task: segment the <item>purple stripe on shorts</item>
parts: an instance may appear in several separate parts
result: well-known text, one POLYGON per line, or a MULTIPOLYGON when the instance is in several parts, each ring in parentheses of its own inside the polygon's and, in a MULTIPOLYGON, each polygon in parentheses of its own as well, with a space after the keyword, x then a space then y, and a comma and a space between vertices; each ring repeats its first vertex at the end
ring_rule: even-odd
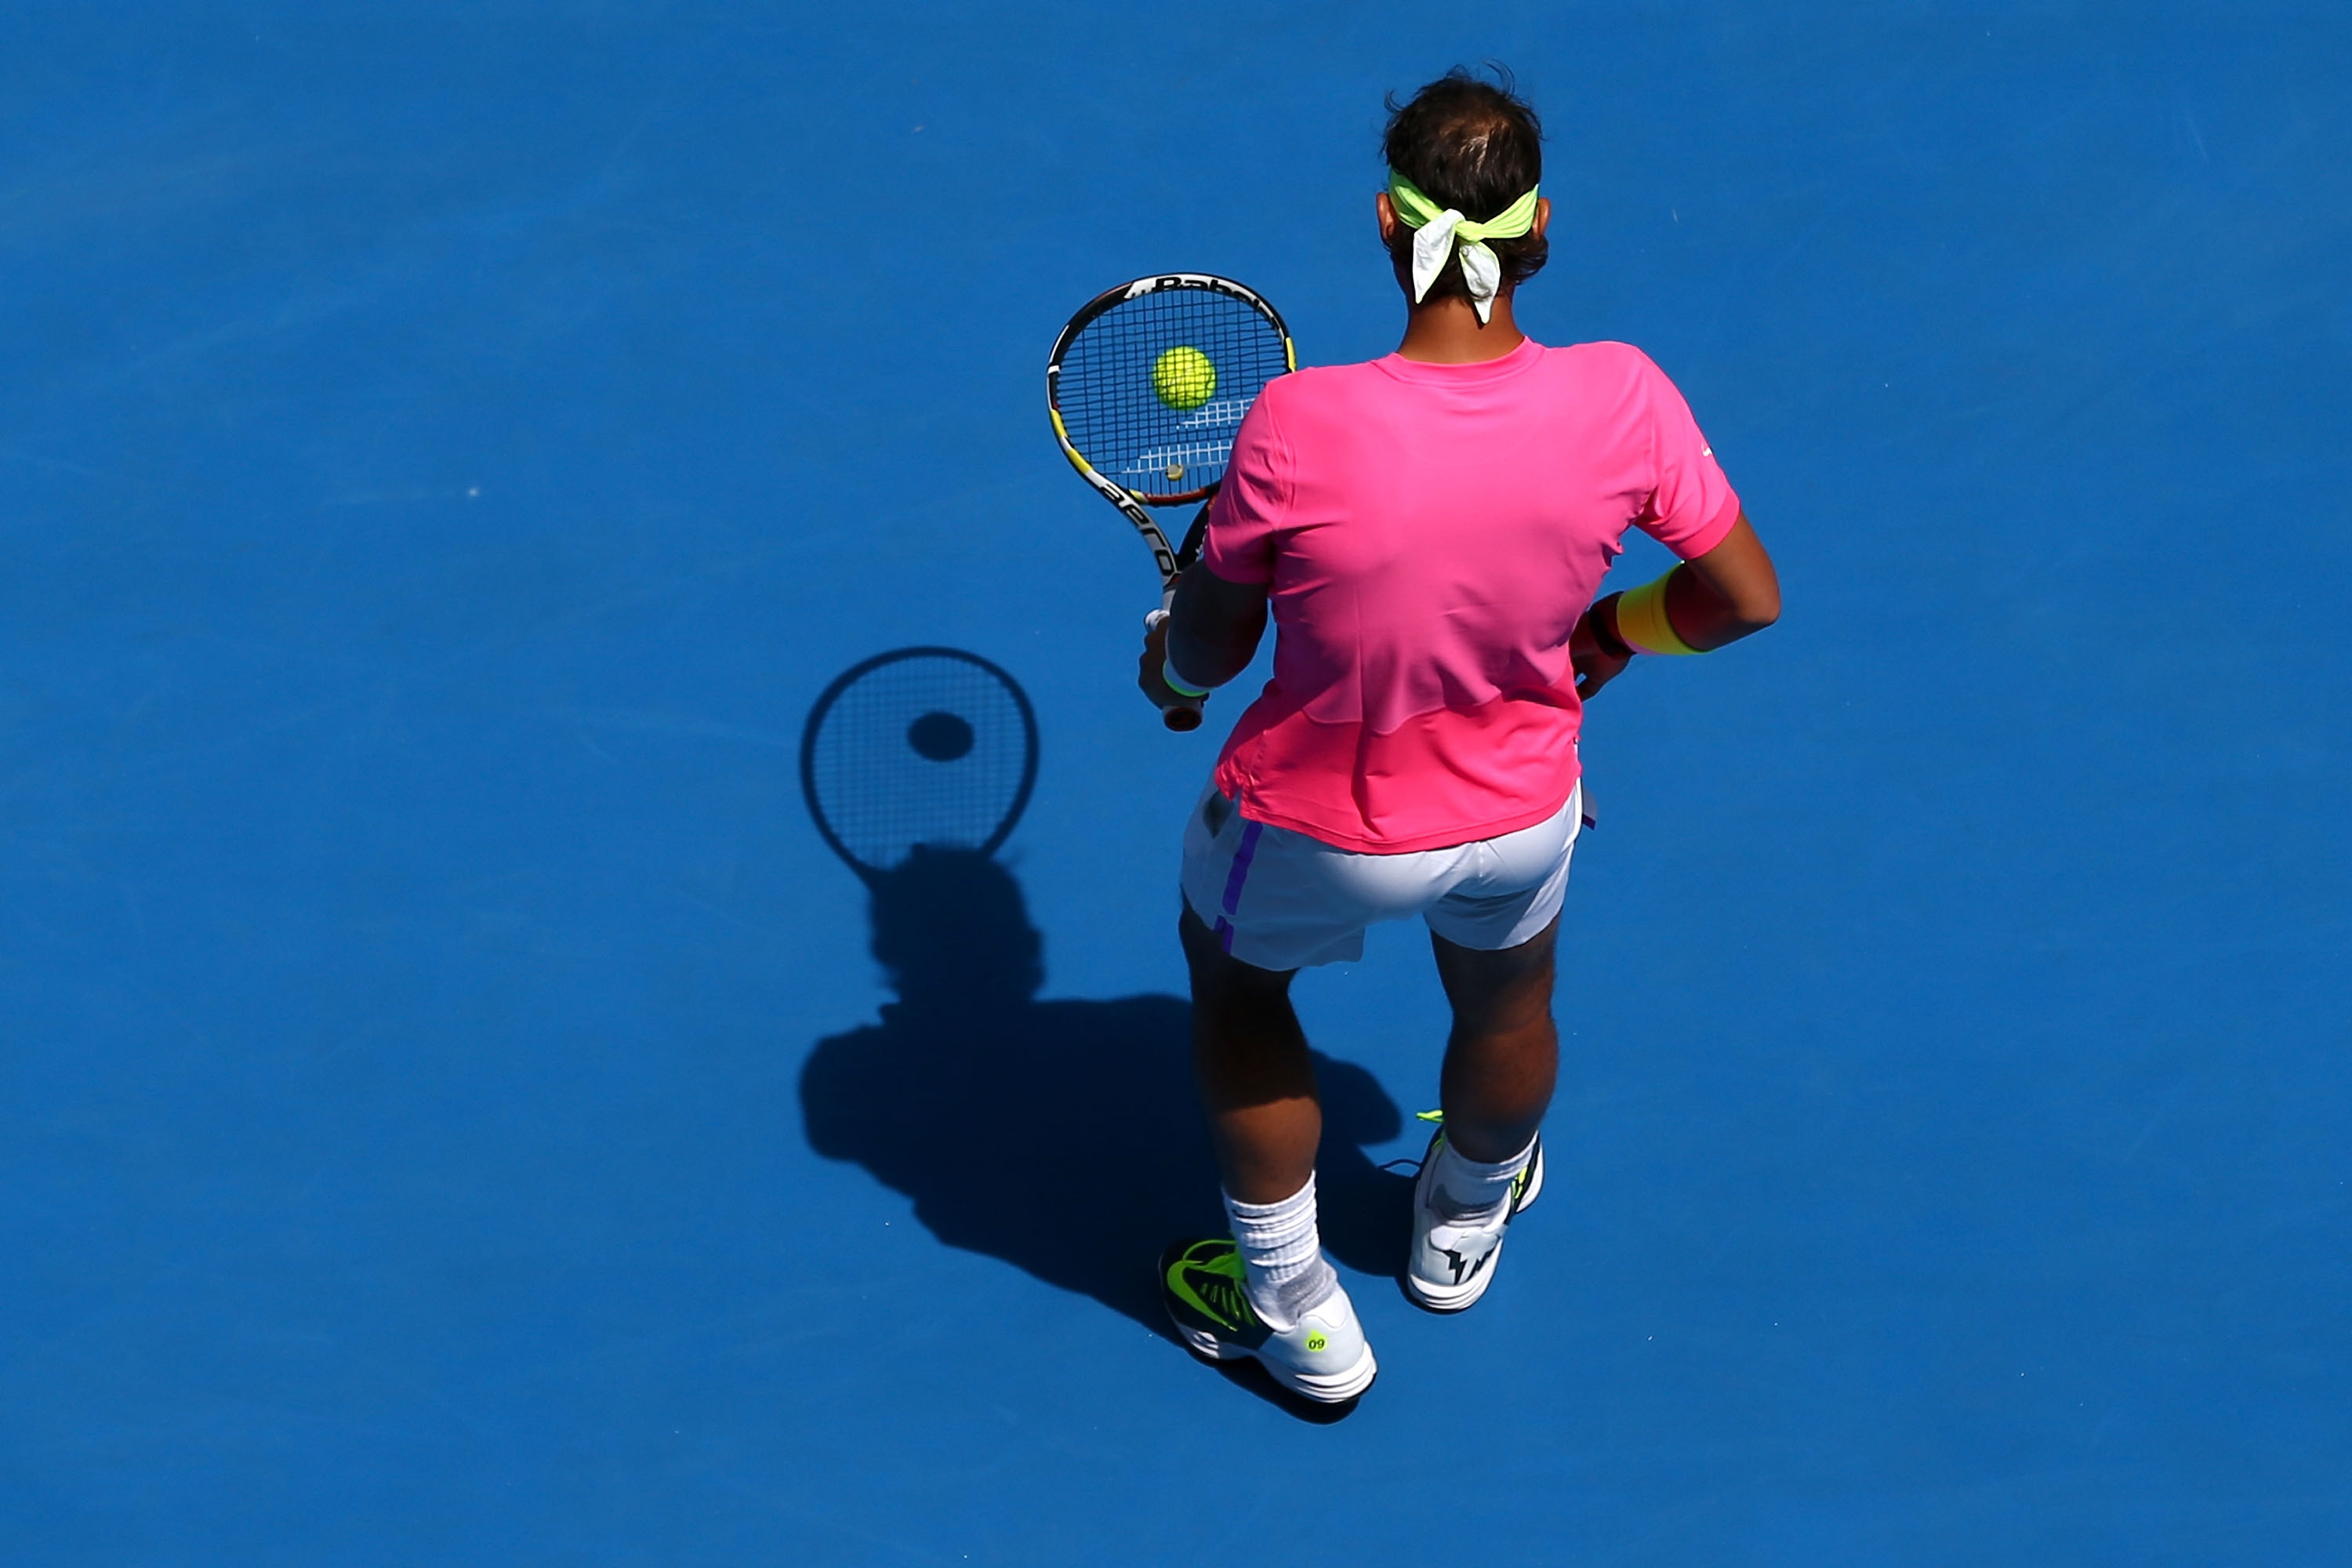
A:
POLYGON ((1220 942, 1221 951, 1229 956, 1231 952, 1234 934, 1234 928, 1228 920, 1221 916, 1216 921, 1213 930, 1220 942))
POLYGON ((1231 867, 1222 902, 1223 913, 1229 918, 1237 911, 1238 901, 1264 826, 1254 819, 1245 822, 1244 831, 1231 867))

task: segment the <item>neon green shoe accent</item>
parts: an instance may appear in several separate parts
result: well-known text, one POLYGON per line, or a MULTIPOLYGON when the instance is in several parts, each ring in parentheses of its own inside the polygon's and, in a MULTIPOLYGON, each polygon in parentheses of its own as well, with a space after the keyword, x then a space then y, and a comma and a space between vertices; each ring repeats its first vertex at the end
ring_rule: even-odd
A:
POLYGON ((1415 1112, 1416 1120, 1437 1125, 1438 1129, 1433 1135, 1423 1157, 1423 1165, 1433 1160, 1445 1141, 1443 1127, 1444 1117, 1443 1109, 1415 1112))
POLYGON ((1318 1330, 1310 1331, 1305 1342, 1307 1350, 1311 1352, 1319 1352, 1327 1349, 1328 1345, 1328 1336, 1318 1330))
POLYGON ((1234 1243, 1208 1241, 1189 1248, 1167 1269, 1166 1281, 1171 1293, 1209 1319, 1234 1332, 1248 1330, 1258 1321, 1242 1286, 1246 1274, 1234 1243), (1199 1255, 1205 1249, 1216 1249, 1205 1260, 1199 1255), (1208 1293, 1206 1297, 1195 1289, 1195 1279, 1208 1293))

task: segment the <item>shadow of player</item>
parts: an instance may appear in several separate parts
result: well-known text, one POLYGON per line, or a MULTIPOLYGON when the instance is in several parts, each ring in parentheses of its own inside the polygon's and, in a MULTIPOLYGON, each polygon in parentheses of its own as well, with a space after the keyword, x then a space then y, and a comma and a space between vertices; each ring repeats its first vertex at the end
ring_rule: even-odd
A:
MULTIPOLYGON (((819 1041, 803 1069, 800 1089, 807 1139, 820 1155, 860 1163, 886 1185, 912 1198, 917 1217, 947 1245, 1003 1259, 1047 1283, 1087 1295, 1173 1341, 1159 1298, 1154 1260, 1171 1238, 1225 1232, 1215 1168, 1190 1067, 1189 1004, 1172 995, 1147 994, 1106 1001, 1034 999, 1044 980, 1041 935, 1030 925, 1020 887, 1003 868, 977 852, 920 848, 895 870, 871 878, 872 950, 896 995, 875 1024, 819 1041)), ((1410 1178, 1375 1167, 1362 1149, 1401 1131, 1399 1110, 1364 1068, 1317 1056, 1326 1120, 1318 1188, 1327 1251, 1351 1269, 1391 1277, 1402 1266, 1409 1236, 1410 1178)))

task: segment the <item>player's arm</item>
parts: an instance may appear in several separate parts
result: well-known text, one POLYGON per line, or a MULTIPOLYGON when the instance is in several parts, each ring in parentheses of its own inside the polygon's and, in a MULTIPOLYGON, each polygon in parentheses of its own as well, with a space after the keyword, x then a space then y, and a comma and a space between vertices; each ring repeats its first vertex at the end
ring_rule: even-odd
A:
MULTIPOLYGON (((1688 647, 1699 651, 1712 651, 1769 627, 1780 617, 1780 597, 1777 574, 1766 550, 1743 511, 1727 535, 1709 552, 1683 563, 1669 574, 1664 591, 1664 610, 1675 632, 1688 647)), ((1614 611, 1622 595, 1613 595, 1610 608, 1614 611)))
POLYGON ((1629 595, 1614 593, 1596 602, 1577 627, 1570 645, 1580 696, 1588 698, 1624 668, 1637 651, 1705 652, 1722 647, 1775 624, 1780 615, 1780 598, 1776 571, 1756 531, 1742 512, 1729 533, 1711 550, 1677 565, 1654 588, 1654 604, 1635 605, 1636 625, 1629 631, 1621 615, 1629 595), (1655 646, 1662 642, 1681 644, 1680 647, 1655 646), (1664 625, 1646 617, 1658 615, 1664 625))
POLYGON ((1254 658, 1267 621, 1269 584, 1233 584, 1197 562, 1180 577, 1169 616, 1148 630, 1139 668, 1139 686, 1156 705, 1166 709, 1184 700, 1165 682, 1164 671, 1171 658, 1180 677, 1199 687, 1213 688, 1235 679, 1254 658))

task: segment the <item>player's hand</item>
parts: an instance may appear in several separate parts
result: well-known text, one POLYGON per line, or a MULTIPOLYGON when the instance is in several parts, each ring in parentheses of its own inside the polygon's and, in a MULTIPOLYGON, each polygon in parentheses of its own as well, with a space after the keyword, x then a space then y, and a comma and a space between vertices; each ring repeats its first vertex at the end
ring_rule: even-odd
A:
POLYGON ((1588 700, 1632 663, 1631 656, 1615 656, 1604 650, 1591 623, 1598 607, 1589 608, 1572 631, 1570 648, 1573 669, 1578 677, 1576 689, 1580 700, 1588 700))
POLYGON ((1169 687, 1164 679, 1169 619, 1164 612, 1156 611, 1147 617, 1143 648, 1139 659, 1138 686, 1145 696, 1160 710, 1189 706, 1197 707, 1199 700, 1187 699, 1169 687))

